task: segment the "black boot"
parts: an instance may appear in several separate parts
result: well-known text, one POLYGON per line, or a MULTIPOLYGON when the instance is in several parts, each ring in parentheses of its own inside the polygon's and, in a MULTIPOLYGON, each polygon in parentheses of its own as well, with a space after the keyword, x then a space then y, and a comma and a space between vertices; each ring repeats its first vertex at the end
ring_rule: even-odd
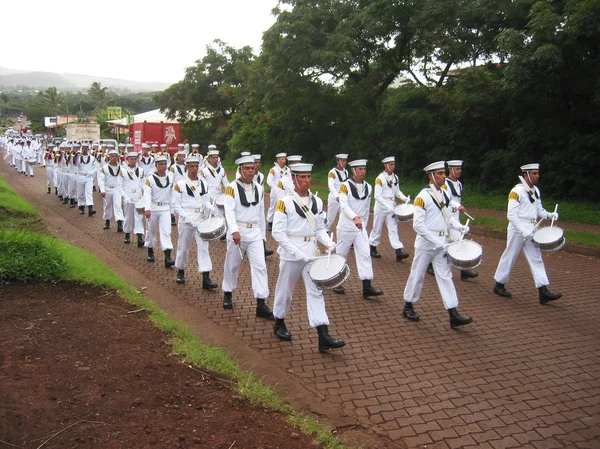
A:
POLYGON ((126 244, 130 244, 131 242, 130 237, 130 233, 125 233, 125 237, 124 242, 126 244))
POLYGON ((370 245, 370 254, 372 258, 381 258, 381 256, 377 251, 377 247, 372 245, 370 245))
POLYGON ((539 292, 539 296, 540 304, 544 305, 551 301, 557 300, 562 297, 562 293, 554 293, 550 292, 547 288, 547 286, 543 286, 543 287, 538 288, 539 292))
POLYGON ((427 268, 427 273, 431 275, 435 276, 435 274, 434 269, 432 264, 430 263, 427 268))
POLYGON ((110 220, 105 220, 105 224, 103 228, 104 230, 108 230, 110 227, 110 220))
POLYGON ((452 329, 454 329, 460 326, 465 325, 472 323, 473 319, 471 317, 467 316, 461 316, 458 312, 456 308, 452 308, 448 310, 450 318, 450 325, 452 329))
POLYGON ((185 284, 185 274, 184 270, 178 270, 177 274, 176 283, 179 284, 185 284))
POLYGON ((171 268, 175 263, 171 258, 171 251, 169 248, 168 250, 164 250, 165 260, 164 264, 165 268, 171 268))
POLYGON ((176 220, 174 215, 171 215, 171 226, 175 226, 177 225, 176 220))
POLYGON ((88 205, 88 214, 90 217, 96 214, 96 211, 92 208, 94 207, 90 205, 89 207, 88 205))
POLYGON ((93 192, 96 192, 97 190, 96 186, 93 186, 93 192))
POLYGON ((266 243, 266 241, 263 241, 264 251, 264 253, 265 257, 270 256, 274 253, 274 251, 267 248, 266 243))
POLYGON ((55 189, 55 195, 58 195, 58 190, 56 186, 55 189))
POLYGON ((75 200, 76 199, 72 198, 70 200, 70 208, 74 208, 76 207, 75 204, 75 200))
POLYGON ((155 261, 153 248, 148 248, 148 250, 147 261, 152 262, 154 262, 155 261))
POLYGON ((268 231, 272 231, 272 222, 267 222, 267 229, 268 231))
POLYGON ((345 290, 343 286, 341 285, 337 287, 334 287, 332 290, 332 291, 337 294, 345 294, 345 290))
POLYGON ((51 194, 51 187, 48 187, 47 190, 47 194, 51 194))
POLYGON ((224 292, 223 303, 223 308, 226 309, 233 309, 232 294, 232 292, 224 292))
POLYGON ((505 284, 500 283, 496 282, 493 288, 493 292, 501 297, 510 298, 512 297, 511 293, 506 290, 505 288, 505 284))
POLYGON ((403 316, 409 320, 411 321, 415 321, 416 322, 420 320, 420 318, 418 314, 414 311, 413 304, 409 302, 405 302, 405 304, 403 310, 403 316))
POLYGON ((395 250, 396 254, 396 261, 401 261, 409 257, 409 254, 403 252, 401 248, 395 250))
POLYGON ((338 340, 328 334, 328 325, 321 325, 316 327, 319 335, 318 348, 319 352, 323 353, 331 349, 341 348, 341 347, 345 346, 345 342, 342 340, 338 340))
POLYGON ((371 285, 371 280, 363 280, 363 297, 366 298, 374 296, 379 296, 383 295, 383 291, 375 288, 371 285))
POLYGON ((202 273, 203 279, 202 284, 202 288, 206 290, 212 290, 218 288, 218 284, 212 282, 209 276, 211 272, 204 272, 202 273))
POLYGON ((85 206, 79 206, 79 211, 81 215, 84 215, 85 213, 85 206))
POLYGON ((140 248, 144 246, 145 242, 143 239, 142 234, 136 234, 137 236, 137 247, 140 248))
POLYGON ((292 335, 288 330, 284 321, 284 319, 275 319, 274 329, 274 333, 276 337, 283 341, 291 341, 292 337, 292 335))
POLYGON ((67 204, 69 202, 69 198, 67 197, 63 197, 63 204, 67 204))
POLYGON ((273 319, 273 313, 271 309, 267 306, 264 299, 257 298, 256 315, 256 317, 271 319, 273 319))
POLYGON ((478 277, 478 273, 471 270, 461 270, 460 275, 461 280, 464 281, 465 281, 471 278, 475 278, 478 277))
POLYGON ((118 220, 117 223, 117 231, 118 233, 122 233, 124 232, 123 227, 123 222, 122 220, 118 220))
POLYGON ((58 198, 61 202, 63 200, 63 196, 62 195, 58 195, 58 198))

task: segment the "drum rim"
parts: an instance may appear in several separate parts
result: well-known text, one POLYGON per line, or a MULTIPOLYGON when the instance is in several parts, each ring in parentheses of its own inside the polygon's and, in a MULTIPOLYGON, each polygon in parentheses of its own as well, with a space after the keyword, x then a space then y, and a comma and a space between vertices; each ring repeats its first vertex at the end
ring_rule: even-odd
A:
MULTIPOLYGON (((309 269, 309 275, 311 275, 311 279, 315 280, 311 273, 312 270, 315 264, 320 260, 324 260, 324 259, 329 256, 326 255, 324 256, 319 258, 319 260, 315 260, 312 263, 309 269)), ((348 265, 346 258, 340 254, 334 253, 335 254, 331 254, 331 257, 337 258, 341 258, 346 266, 348 265)), ((321 279, 318 281, 324 281, 329 280, 334 278, 336 276, 326 279, 321 279)), ((340 272, 337 272, 339 273, 335 275, 338 276, 340 272)))
MULTIPOLYGON (((349 277, 351 273, 351 270, 348 264, 346 262, 345 266, 345 270, 339 273, 339 276, 343 274, 343 278, 340 282, 330 286, 322 286, 318 285, 318 284, 311 276, 311 279, 319 291, 320 290, 330 290, 339 286, 346 282, 349 277)), ((333 279, 333 278, 329 279, 327 280, 329 281, 333 279)), ((325 282, 323 281, 318 281, 321 282, 325 282)))

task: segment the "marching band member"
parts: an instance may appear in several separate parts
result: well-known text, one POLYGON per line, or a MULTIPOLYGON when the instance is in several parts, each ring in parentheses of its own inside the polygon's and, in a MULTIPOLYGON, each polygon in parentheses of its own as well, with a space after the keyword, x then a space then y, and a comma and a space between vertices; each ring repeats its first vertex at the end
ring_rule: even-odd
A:
POLYGON ((464 234, 468 233, 469 228, 462 225, 451 216, 448 209, 451 200, 442 187, 446 177, 444 160, 427 165, 424 169, 429 179, 429 185, 418 194, 414 201, 415 209, 413 223, 413 227, 416 233, 415 246, 415 252, 409 277, 404 292, 405 305, 403 309, 403 316, 412 321, 419 321, 420 317, 415 311, 413 306, 420 298, 427 266, 432 262, 435 270, 435 276, 442 299, 450 317, 451 329, 473 322, 472 318, 468 316, 462 316, 457 312, 458 298, 452 278, 452 271, 446 259, 446 246, 449 234, 447 230, 451 227, 464 234))
POLYGON ((333 225, 339 212, 339 188, 342 182, 346 181, 348 178, 348 172, 345 168, 347 164, 348 154, 336 154, 336 166, 329 171, 328 176, 328 186, 329 190, 327 212, 327 228, 330 229, 333 225))
POLYGON ((286 165, 286 160, 287 154, 283 152, 276 154, 276 162, 273 168, 271 168, 267 176, 266 183, 271 188, 270 197, 270 204, 267 213, 267 228, 270 232, 272 229, 272 222, 274 214, 274 209, 277 202, 277 185, 282 176, 289 175, 289 169, 286 165))
MULTIPOLYGON (((383 295, 383 291, 373 287, 371 283, 373 276, 372 262, 366 229, 368 224, 372 187, 365 181, 367 160, 363 159, 349 162, 354 176, 340 184, 339 201, 341 212, 337 227, 338 246, 336 252, 346 257, 352 245, 354 245, 356 264, 359 277, 363 284, 363 298, 383 295)), ((335 293, 341 294, 345 293, 344 287, 340 286, 333 289, 335 293)))
POLYGON ((175 157, 175 161, 173 165, 172 164, 168 171, 172 174, 174 187, 180 180, 184 179, 186 168, 186 156, 185 151, 181 150, 176 153, 175 157))
POLYGON ((276 203, 273 225, 273 237, 280 245, 278 251, 280 256, 279 275, 276 286, 273 314, 275 319, 274 332, 276 337, 284 341, 289 341, 293 338, 284 321, 291 306, 294 289, 299 276, 302 275, 306 293, 308 318, 310 326, 317 329, 319 338, 318 347, 319 353, 331 349, 344 347, 345 341, 333 338, 328 331, 329 321, 325 308, 324 294, 316 286, 310 276, 309 258, 317 255, 317 240, 331 250, 335 249, 335 244, 327 234, 322 217, 323 201, 309 192, 311 180, 312 164, 298 163, 291 167, 293 180, 295 187, 294 191, 276 203))
POLYGON ((561 293, 553 293, 548 290, 547 286, 549 282, 545 269, 540 249, 534 245, 533 238, 537 218, 558 220, 558 214, 554 212, 550 213, 543 208, 540 191, 537 186, 540 178, 540 164, 532 163, 520 167, 522 174, 522 183, 518 184, 510 191, 508 199, 508 209, 507 216, 509 221, 506 248, 501 257, 494 277, 496 282, 493 291, 497 295, 508 298, 512 296, 506 289, 505 285, 509 280, 511 271, 521 251, 524 253, 530 268, 535 284, 538 289, 540 304, 544 305, 551 301, 561 298, 561 293))
POLYGON ((58 167, 59 198, 65 205, 68 201, 68 162, 69 154, 71 150, 71 143, 65 143, 60 155, 57 163, 58 167))
POLYGON ((143 190, 145 175, 142 169, 137 166, 138 158, 138 153, 132 150, 126 153, 126 157, 127 165, 123 167, 123 174, 124 224, 123 229, 125 233, 124 243, 127 244, 131 243, 131 232, 137 234, 137 244, 138 248, 144 247, 144 242, 143 236, 144 232, 143 213, 138 211, 143 195, 143 190))
POLYGON ((170 259, 173 246, 171 239, 171 226, 170 219, 171 215, 172 183, 172 179, 171 174, 167 172, 167 161, 168 157, 165 155, 155 156, 156 172, 146 178, 143 195, 145 206, 145 214, 148 221, 148 226, 146 236, 145 246, 148 250, 147 260, 154 263, 154 248, 156 241, 156 232, 159 231, 160 244, 164 252, 165 258, 165 267, 170 268, 176 263, 170 259))
MULTIPOLYGON (((200 172, 200 174, 203 180, 207 185, 209 194, 211 201, 215 200, 222 195, 222 188, 226 188, 229 184, 225 171, 219 164, 219 152, 215 148, 208 151, 205 165, 200 172)), ((214 215, 222 216, 221 212, 217 209, 214 215)))
POLYGON ((222 289, 224 293, 223 308, 228 309, 233 309, 232 293, 237 287, 239 270, 244 254, 248 254, 250 266, 253 295, 256 299, 256 317, 272 319, 273 315, 271 310, 266 303, 266 299, 269 295, 268 281, 263 242, 266 235, 266 231, 264 211, 264 191, 262 186, 254 181, 254 158, 250 156, 245 156, 236 160, 236 164, 241 170, 241 177, 226 187, 224 202, 224 209, 227 226, 227 249, 224 266, 222 289))
POLYGON ((68 170, 67 174, 68 182, 68 195, 70 206, 70 208, 74 208, 76 204, 77 196, 78 159, 81 149, 79 142, 72 145, 72 151, 68 163, 68 170))
POLYGON ((215 289, 219 286, 210 280, 210 275, 212 264, 209 251, 209 243, 201 239, 196 226, 206 219, 209 214, 214 208, 210 203, 207 187, 203 180, 198 177, 199 165, 199 157, 191 154, 185 160, 188 172, 184 171, 183 178, 173 185, 172 204, 173 212, 179 216, 178 229, 179 234, 175 265, 178 271, 176 280, 177 284, 185 284, 185 272, 188 262, 192 241, 195 240, 197 248, 197 255, 198 269, 203 275, 202 289, 210 290, 215 289))
POLYGON ((88 206, 88 215, 92 216, 97 212, 94 210, 93 193, 93 188, 94 178, 98 171, 98 164, 95 158, 89 154, 89 144, 82 144, 82 154, 78 157, 77 172, 76 176, 78 197, 77 201, 79 208, 80 214, 85 214, 85 206, 88 206))
POLYGON ((37 152, 36 148, 32 145, 32 141, 27 139, 22 148, 21 153, 22 158, 23 162, 23 171, 26 177, 29 173, 30 178, 34 176, 33 165, 35 164, 30 163, 30 160, 37 160, 37 152))
POLYGON ((143 170, 144 176, 148 176, 150 174, 154 171, 154 157, 150 153, 150 145, 145 142, 142 146, 142 151, 138 163, 139 167, 143 170))
POLYGON ((398 176, 394 173, 395 165, 395 157, 391 156, 382 160, 384 167, 384 171, 378 175, 375 181, 374 196, 376 201, 374 209, 374 220, 369 242, 370 245, 371 257, 376 258, 381 258, 381 256, 377 251, 377 246, 380 242, 381 232, 384 222, 387 228, 389 241, 396 254, 396 261, 401 261, 410 256, 402 251, 404 244, 399 240, 398 227, 394 214, 395 199, 397 198, 406 203, 411 200, 400 191, 398 176))
POLYGON ((122 202, 122 196, 123 174, 121 165, 119 162, 119 154, 117 149, 112 148, 108 151, 109 163, 100 168, 98 172, 98 181, 100 194, 103 198, 103 218, 105 221, 104 230, 110 229, 110 220, 114 217, 118 223, 117 232, 123 233, 123 222, 124 218, 121 204, 122 202))
POLYGON ((52 142, 47 146, 44 157, 46 169, 47 179, 47 194, 51 194, 53 187, 56 192, 55 173, 56 165, 54 152, 55 146, 52 142))

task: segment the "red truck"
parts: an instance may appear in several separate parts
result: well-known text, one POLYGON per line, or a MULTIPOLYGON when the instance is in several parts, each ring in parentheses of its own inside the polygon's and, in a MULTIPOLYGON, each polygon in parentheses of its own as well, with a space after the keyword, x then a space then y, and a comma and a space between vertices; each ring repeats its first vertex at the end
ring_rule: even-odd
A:
POLYGON ((134 143, 134 149, 140 153, 143 143, 152 144, 167 144, 167 149, 170 154, 174 154, 178 149, 178 144, 182 142, 181 135, 181 125, 177 123, 156 123, 143 122, 139 123, 133 123, 129 125, 129 142, 134 143))

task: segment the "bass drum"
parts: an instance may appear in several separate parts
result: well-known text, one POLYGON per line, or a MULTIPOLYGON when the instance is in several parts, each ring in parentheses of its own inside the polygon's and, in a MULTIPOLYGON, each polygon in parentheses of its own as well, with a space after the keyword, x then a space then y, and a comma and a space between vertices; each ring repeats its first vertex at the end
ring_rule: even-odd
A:
POLYGON ((350 274, 350 269, 344 257, 338 254, 332 254, 328 256, 319 257, 310 267, 309 274, 314 283, 320 291, 321 290, 332 289, 341 285, 347 280, 350 274))

